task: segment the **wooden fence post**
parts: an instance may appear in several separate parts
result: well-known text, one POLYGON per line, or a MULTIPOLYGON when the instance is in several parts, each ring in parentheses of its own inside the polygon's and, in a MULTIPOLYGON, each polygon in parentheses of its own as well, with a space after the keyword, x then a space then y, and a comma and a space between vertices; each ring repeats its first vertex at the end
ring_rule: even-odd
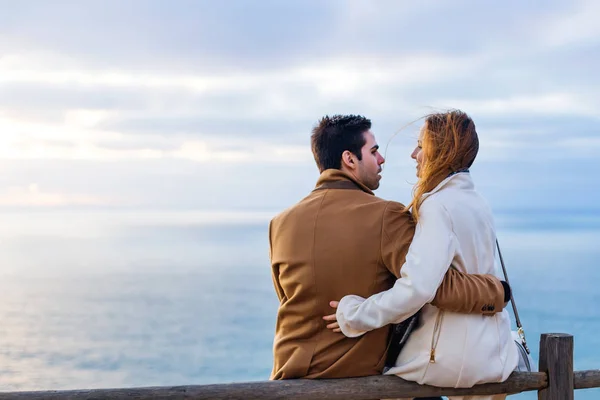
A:
POLYGON ((548 376, 548 387, 538 391, 538 400, 574 400, 573 345, 573 336, 568 334, 542 334, 540 341, 539 372, 546 372, 548 376))

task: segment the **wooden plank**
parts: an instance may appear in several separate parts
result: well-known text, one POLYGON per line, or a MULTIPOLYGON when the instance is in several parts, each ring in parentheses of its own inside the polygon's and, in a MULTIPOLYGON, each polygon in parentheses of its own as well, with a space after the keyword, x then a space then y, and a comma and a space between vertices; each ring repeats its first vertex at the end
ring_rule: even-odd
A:
POLYGON ((596 388, 600 387, 600 370, 587 370, 585 371, 576 371, 574 374, 574 389, 583 389, 596 388))
POLYGON ((539 371, 547 373, 548 379, 548 387, 538 391, 538 400, 574 400, 574 394, 573 353, 573 336, 568 334, 562 334, 542 334, 540 341, 540 348, 539 371))
POLYGON ((540 389, 547 386, 546 373, 524 373, 514 372, 506 382, 480 385, 466 389, 441 388, 419 385, 394 376, 375 376, 360 378, 320 380, 292 380, 192 386, 123 389, 110 389, 62 391, 0 393, 0 400, 143 400, 172 400, 185 399, 190 400, 259 399, 263 400, 280 399, 298 400, 327 399, 366 400, 373 399, 461 395, 482 395, 504 393, 510 394, 540 389))

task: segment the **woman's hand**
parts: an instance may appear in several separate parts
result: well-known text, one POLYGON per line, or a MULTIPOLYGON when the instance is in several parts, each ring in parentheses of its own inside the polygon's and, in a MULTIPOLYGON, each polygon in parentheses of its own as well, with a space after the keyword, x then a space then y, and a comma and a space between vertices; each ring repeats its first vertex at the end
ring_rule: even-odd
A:
MULTIPOLYGON (((335 321, 325 326, 329 329, 333 330, 333 332, 341 332, 341 330, 337 321, 336 317, 336 313, 335 313, 322 317, 326 321, 335 321)), ((339 302, 337 301, 331 301, 329 304, 332 308, 337 309, 339 302)))

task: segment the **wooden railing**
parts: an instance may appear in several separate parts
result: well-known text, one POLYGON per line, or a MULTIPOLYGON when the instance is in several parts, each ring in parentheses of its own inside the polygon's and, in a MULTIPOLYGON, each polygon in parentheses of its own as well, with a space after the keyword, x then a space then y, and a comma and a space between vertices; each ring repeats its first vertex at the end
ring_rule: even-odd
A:
POLYGON ((514 372, 506 382, 479 385, 462 389, 433 387, 409 382, 394 376, 375 376, 359 378, 316 380, 291 380, 190 386, 84 390, 64 391, 10 392, 0 393, 0 400, 97 400, 101 399, 118 400, 145 400, 155 399, 168 400, 187 399, 191 400, 282 399, 296 400, 327 399, 359 400, 468 395, 512 394, 528 391, 537 391, 539 400, 573 400, 574 390, 600 387, 600 370, 573 371, 573 336, 565 334, 542 334, 540 342, 539 372, 528 373, 514 372))

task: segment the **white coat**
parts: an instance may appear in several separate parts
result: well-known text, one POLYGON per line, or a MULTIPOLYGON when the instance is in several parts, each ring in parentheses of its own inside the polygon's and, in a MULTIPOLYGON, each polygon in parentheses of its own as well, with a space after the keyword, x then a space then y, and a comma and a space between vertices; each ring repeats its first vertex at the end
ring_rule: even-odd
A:
POLYGON ((372 296, 367 299, 353 295, 346 296, 341 300, 336 315, 342 331, 347 337, 355 337, 388 324, 401 322, 422 308, 421 326, 412 333, 396 362, 395 367, 386 372, 417 383, 445 387, 469 387, 481 383, 505 381, 518 364, 518 353, 511 332, 509 316, 506 310, 491 316, 471 314, 460 314, 441 310, 429 304, 450 265, 463 272, 477 274, 495 274, 495 246, 496 236, 491 209, 481 195, 475 190, 473 182, 468 171, 449 176, 433 190, 425 194, 420 210, 420 218, 399 279, 391 289, 372 296))

